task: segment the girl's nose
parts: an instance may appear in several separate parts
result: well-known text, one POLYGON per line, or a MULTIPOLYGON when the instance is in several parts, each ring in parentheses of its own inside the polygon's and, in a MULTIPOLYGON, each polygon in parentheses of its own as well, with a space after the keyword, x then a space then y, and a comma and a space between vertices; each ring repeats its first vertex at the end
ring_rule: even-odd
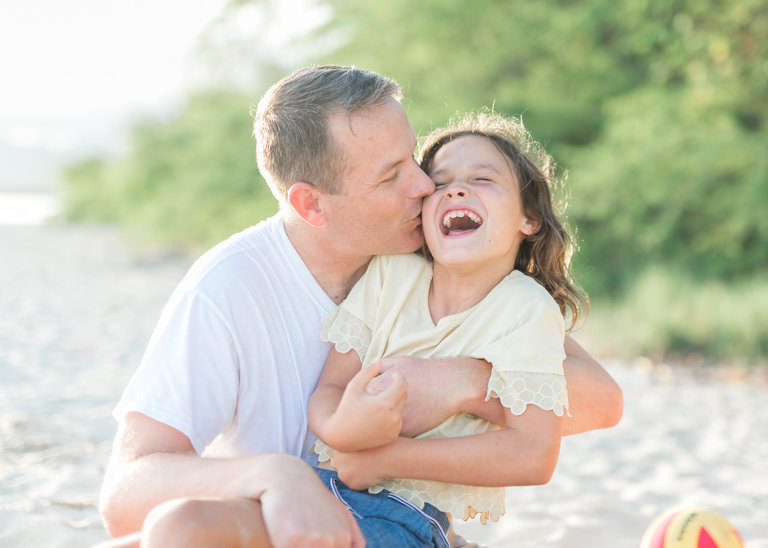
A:
POLYGON ((451 186, 446 193, 447 198, 465 198, 468 194, 464 188, 459 186, 451 186))

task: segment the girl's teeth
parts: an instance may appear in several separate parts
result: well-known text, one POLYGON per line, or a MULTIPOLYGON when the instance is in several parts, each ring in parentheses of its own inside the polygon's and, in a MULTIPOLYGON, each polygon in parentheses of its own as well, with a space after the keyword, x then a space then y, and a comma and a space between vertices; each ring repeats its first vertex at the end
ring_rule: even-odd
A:
POLYGON ((466 216, 479 225, 483 223, 480 217, 472 212, 468 211, 455 211, 448 212, 444 217, 443 224, 446 228, 450 228, 452 219, 466 216))

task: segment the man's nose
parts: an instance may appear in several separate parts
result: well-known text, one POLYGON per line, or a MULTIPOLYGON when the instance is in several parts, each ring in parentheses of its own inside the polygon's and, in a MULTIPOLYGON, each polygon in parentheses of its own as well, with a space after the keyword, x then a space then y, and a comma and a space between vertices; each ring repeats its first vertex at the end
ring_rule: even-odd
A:
POLYGON ((435 189, 434 183, 428 175, 414 162, 414 171, 411 182, 411 196, 415 198, 421 198, 429 195, 433 193, 435 189))

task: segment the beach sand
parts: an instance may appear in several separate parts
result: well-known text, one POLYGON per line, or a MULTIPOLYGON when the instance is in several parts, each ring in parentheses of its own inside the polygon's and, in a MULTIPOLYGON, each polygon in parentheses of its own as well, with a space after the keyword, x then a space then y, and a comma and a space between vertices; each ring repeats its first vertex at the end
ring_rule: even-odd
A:
MULTIPOLYGON (((107 538, 95 508, 115 426, 110 411, 137 364, 163 304, 191 262, 189 258, 138 253, 124 244, 113 230, 101 227, 49 225, 16 227, 0 226, 0 463, 0 547, 87 547, 107 538)), ((768 413, 764 411, 768 387, 759 374, 738 380, 698 376, 685 369, 655 365, 641 358, 632 362, 604 361, 625 392, 625 415, 619 427, 564 439, 557 471, 549 485, 508 489, 507 513, 497 524, 459 523, 458 530, 493 547, 636 548, 645 528, 657 514, 677 505, 710 507, 726 516, 741 533, 748 548, 768 548, 768 413)))

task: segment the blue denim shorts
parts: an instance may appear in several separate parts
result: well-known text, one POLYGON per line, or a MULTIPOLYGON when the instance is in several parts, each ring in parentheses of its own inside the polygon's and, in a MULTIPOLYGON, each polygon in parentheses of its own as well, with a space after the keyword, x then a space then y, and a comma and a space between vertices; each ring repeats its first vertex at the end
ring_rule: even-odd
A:
POLYGON ((446 514, 428 503, 421 509, 396 495, 385 490, 379 493, 372 494, 367 491, 352 490, 340 481, 335 471, 315 468, 322 481, 355 517, 365 539, 367 548, 389 548, 393 547, 412 548, 430 547, 445 548, 450 545, 446 537, 450 523, 446 514))

